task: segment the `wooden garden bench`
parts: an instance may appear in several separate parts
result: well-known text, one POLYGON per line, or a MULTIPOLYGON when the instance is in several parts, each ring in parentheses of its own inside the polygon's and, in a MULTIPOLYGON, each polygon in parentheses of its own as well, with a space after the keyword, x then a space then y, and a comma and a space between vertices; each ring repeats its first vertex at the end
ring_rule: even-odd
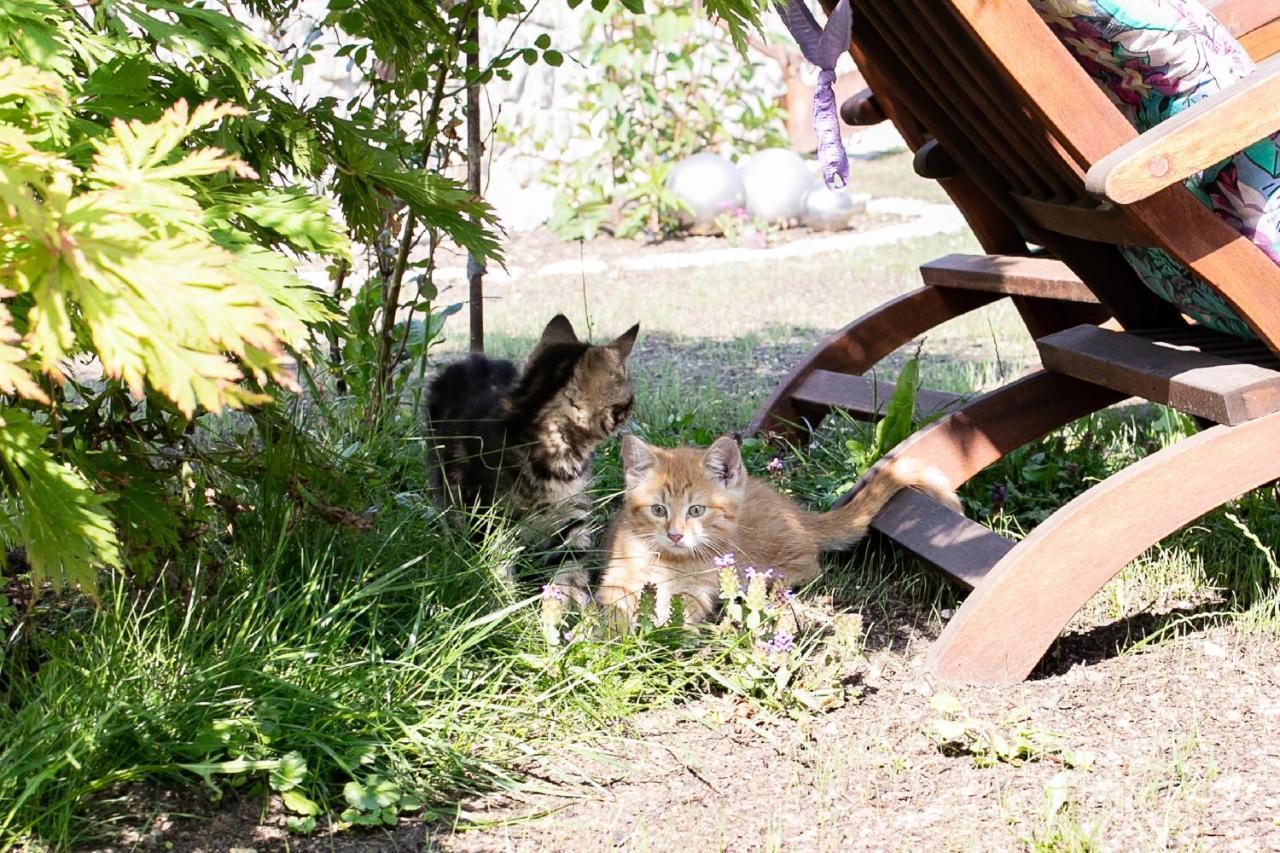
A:
POLYGON ((1036 341, 1043 367, 967 404, 937 393, 922 393, 917 408, 949 411, 890 452, 940 468, 956 488, 1005 454, 1081 417, 1133 396, 1168 405, 1197 418, 1204 430, 1128 467, 1063 506, 1019 543, 1007 539, 916 492, 902 493, 873 526, 972 590, 929 653, 929 669, 943 680, 1008 685, 1025 679, 1075 613, 1124 566, 1164 537, 1225 502, 1280 476, 1280 267, 1183 187, 1183 180, 1280 128, 1280 0, 1224 0, 1208 4, 1261 64, 1255 73, 1140 135, 1025 0, 854 0, 852 51, 872 90, 845 103, 841 115, 853 124, 892 119, 916 152, 916 171, 939 180, 967 218, 987 255, 943 257, 922 267, 923 287, 882 306, 833 335, 792 371, 753 419, 753 430, 799 436, 835 406, 870 418, 892 389, 861 377, 877 360, 940 322, 1004 297, 1013 300, 1036 341), (1230 336, 1196 324, 1145 286, 1118 247, 1158 247, 1208 285, 1255 337, 1230 336))

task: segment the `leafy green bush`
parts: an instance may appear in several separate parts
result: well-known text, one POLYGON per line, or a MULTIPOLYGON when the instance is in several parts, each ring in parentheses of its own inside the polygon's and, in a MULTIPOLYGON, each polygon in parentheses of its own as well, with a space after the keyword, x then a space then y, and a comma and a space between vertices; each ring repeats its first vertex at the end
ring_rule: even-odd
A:
POLYGON ((595 3, 584 19, 582 60, 592 75, 579 89, 579 109, 586 118, 574 131, 584 146, 559 159, 544 179, 560 190, 549 226, 566 238, 590 238, 602 227, 621 237, 669 235, 679 229, 680 202, 665 188, 669 170, 684 156, 727 144, 741 152, 784 143, 780 108, 749 91, 760 67, 735 50, 729 36, 701 21, 694 7, 669 5, 652 14, 630 15, 626 4, 595 3))
MULTIPOLYGON (((268 84, 285 62, 250 33, 246 24, 212 8, 163 0, 122 0, 80 8, 47 0, 14 0, 0 8, 0 388, 0 501, 6 503, 2 539, 25 547, 34 585, 71 583, 93 591, 97 568, 124 566, 144 578, 198 532, 206 457, 195 427, 223 409, 270 403, 272 386, 298 392, 315 331, 321 330, 349 354, 351 384, 378 408, 394 359, 425 351, 447 314, 430 308, 429 279, 414 304, 428 321, 395 323, 416 221, 484 259, 499 254, 490 211, 429 161, 439 121, 457 109, 443 106, 444 81, 460 79, 463 39, 480 3, 374 5, 363 11, 336 0, 323 26, 350 36, 344 48, 365 63, 374 106, 323 99, 304 106, 291 103, 268 84), (352 292, 342 285, 355 268, 348 239, 373 249, 372 310, 349 323, 335 307, 352 292), (294 270, 299 256, 328 258, 338 302, 303 284, 294 270), (435 106, 425 123, 408 123, 430 82, 435 106), (404 72, 390 80, 371 72, 375 63, 392 63, 404 72), (331 190, 344 222, 332 220, 329 201, 307 190, 331 190), (420 30, 397 23, 411 6, 420 30)), ((294 14, 298 2, 251 3, 269 21, 294 14)), ((522 10, 519 3, 486 4, 506 15, 522 10)), ((310 53, 300 47, 292 67, 300 74, 310 53)))
MULTIPOLYGON (((320 199, 261 185, 246 162, 213 147, 183 147, 198 134, 245 110, 208 102, 192 109, 181 99, 151 121, 136 118, 93 121, 83 103, 100 110, 104 94, 92 76, 77 77, 73 57, 94 46, 115 60, 110 42, 85 38, 78 44, 52 42, 41 55, 43 70, 10 58, 0 60, 0 297, 0 389, 10 397, 0 409, 0 455, 10 537, 24 544, 35 581, 70 582, 93 590, 96 567, 121 565, 120 547, 106 503, 115 494, 126 511, 143 503, 155 510, 162 501, 135 439, 108 435, 103 421, 134 422, 105 414, 108 407, 153 408, 171 423, 271 399, 263 390, 269 383, 296 389, 293 353, 304 344, 307 328, 330 316, 318 294, 300 285, 290 260, 250 232, 271 232, 272 242, 342 253, 346 246, 320 199), (133 454, 143 473, 132 483, 111 478, 112 456, 133 454), (72 361, 88 353, 95 357, 104 381, 85 380, 72 361)), ((30 39, 47 19, 26 20, 30 39)), ((148 535, 164 537, 164 525, 148 535)))

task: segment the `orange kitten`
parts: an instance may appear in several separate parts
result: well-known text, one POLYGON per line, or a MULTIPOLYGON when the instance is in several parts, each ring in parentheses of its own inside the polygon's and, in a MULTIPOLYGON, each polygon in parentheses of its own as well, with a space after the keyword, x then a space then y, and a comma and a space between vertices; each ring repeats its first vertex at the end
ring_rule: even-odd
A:
POLYGON ((917 487, 958 509, 959 503, 937 472, 900 461, 885 467, 845 505, 824 514, 809 513, 762 481, 746 475, 738 445, 731 437, 721 437, 708 448, 659 449, 626 435, 621 446, 626 485, 625 501, 610 529, 608 563, 600 584, 600 602, 630 622, 644 586, 652 584, 656 591, 656 611, 661 619, 670 613, 673 596, 682 596, 686 623, 696 623, 710 617, 718 603, 719 570, 712 561, 719 556, 733 553, 737 565, 773 569, 791 586, 807 584, 821 573, 820 552, 846 548, 864 536, 872 519, 902 487, 917 487))

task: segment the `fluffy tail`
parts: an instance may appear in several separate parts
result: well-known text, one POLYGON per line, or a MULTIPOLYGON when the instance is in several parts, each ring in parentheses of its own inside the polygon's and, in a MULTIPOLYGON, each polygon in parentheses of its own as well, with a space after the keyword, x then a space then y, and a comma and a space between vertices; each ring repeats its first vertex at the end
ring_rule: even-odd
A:
POLYGON ((853 544, 864 537, 873 519, 902 488, 915 488, 942 502, 957 512, 961 512, 961 505, 942 472, 935 468, 922 466, 910 459, 893 459, 873 474, 868 482, 846 503, 826 513, 807 515, 805 525, 822 550, 840 550, 853 544))

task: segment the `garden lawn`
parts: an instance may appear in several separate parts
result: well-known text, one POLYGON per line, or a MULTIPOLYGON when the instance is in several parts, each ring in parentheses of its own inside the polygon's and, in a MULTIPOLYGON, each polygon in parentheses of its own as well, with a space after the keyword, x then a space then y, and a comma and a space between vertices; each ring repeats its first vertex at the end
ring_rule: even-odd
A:
MULTIPOLYGON (((903 554, 876 540, 830 562, 827 575, 799 596, 802 684, 747 677, 741 629, 693 636, 661 629, 620 641, 547 634, 538 578, 497 520, 479 543, 446 524, 426 503, 422 450, 410 404, 394 429, 372 436, 329 394, 269 431, 264 465, 227 482, 216 496, 240 506, 219 552, 187 554, 178 581, 139 592, 108 582, 99 611, 78 600, 43 597, 0 663, 0 840, 37 850, 47 847, 299 850, 438 849, 1056 849, 1280 846, 1280 666, 1277 661, 1280 518, 1275 489, 1260 491, 1180 532, 1135 562, 1086 606, 1032 680, 1016 688, 939 690, 919 669, 919 657, 960 601, 956 592, 903 554), (353 826, 331 835, 335 816, 353 826)), ((522 355, 550 315, 562 310, 599 340, 642 322, 632 370, 638 389, 634 428, 657 443, 702 442, 742 427, 782 373, 830 330, 917 283, 916 265, 946 252, 977 250, 968 235, 938 235, 846 257, 718 269, 518 280, 488 289, 487 320, 493 353, 522 355)), ((1186 420, 1151 406, 1127 406, 1079 423, 999 463, 963 490, 967 511, 1015 537, 1096 480, 1191 430, 1186 420)), ((1006 305, 955 320, 917 345, 925 385, 975 393, 1021 373, 1034 360, 1033 346, 1006 305)), ((782 449, 777 485, 812 507, 825 507, 857 474, 849 461, 868 428, 831 418, 812 449, 782 449)), ((597 490, 603 518, 620 485, 616 441, 601 452, 597 490)), ((876 179, 891 188, 910 180, 907 158, 876 163, 876 179)), ((465 320, 454 317, 440 359, 462 350, 465 320)), ((761 476, 776 451, 752 444, 747 463, 761 476)), ((213 437, 232 453, 245 432, 213 437)), ((917 346, 889 360, 891 380, 917 346)))

